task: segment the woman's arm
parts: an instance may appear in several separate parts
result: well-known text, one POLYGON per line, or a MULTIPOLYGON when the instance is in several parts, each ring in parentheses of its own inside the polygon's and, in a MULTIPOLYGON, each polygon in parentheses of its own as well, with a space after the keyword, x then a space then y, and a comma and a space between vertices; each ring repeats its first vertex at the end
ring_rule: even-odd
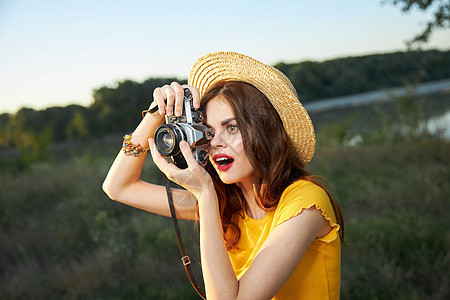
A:
POLYGON ((277 226, 270 234, 259 251, 248 271, 242 276, 239 282, 239 291, 237 299, 248 299, 249 296, 253 299, 270 299, 279 291, 289 278, 299 263, 303 256, 314 240, 318 237, 326 235, 331 229, 329 222, 323 216, 320 210, 314 207, 302 210, 301 213, 277 226), (258 286, 257 290, 254 286, 258 286))
MULTIPOLYGON (((146 157, 146 153, 139 154, 139 157, 129 156, 120 151, 108 173, 103 185, 103 189, 110 198, 119 202, 161 215, 170 216, 170 214, 165 187, 145 182, 140 179, 142 168, 146 157)), ((182 104, 183 98, 176 97, 176 93, 183 93, 182 86, 176 83, 170 85, 155 89, 154 96, 155 101, 150 108, 158 105, 159 113, 151 114, 147 113, 132 135, 131 144, 139 144, 144 148, 149 146, 148 139, 153 137, 157 127, 163 123, 164 119, 163 114, 172 114, 174 109, 178 111, 182 104)), ((172 189, 174 203, 178 218, 187 219, 196 219, 196 206, 197 202, 194 196, 188 191, 179 189, 172 189)), ((198 93, 193 92, 194 98, 194 105, 199 105, 198 93)))
MULTIPOLYGON (((230 261, 225 245, 223 236, 222 225, 219 213, 217 194, 210 189, 204 193, 199 200, 200 236, 200 249, 203 275, 207 299, 237 299, 239 289, 239 285, 230 261)), ((255 299, 252 296, 243 299, 255 299)))
POLYGON ((329 232, 331 227, 318 209, 314 208, 305 209, 298 215, 275 227, 259 251, 251 266, 238 282, 232 267, 223 240, 220 219, 213 201, 199 201, 200 217, 200 235, 202 266, 207 296, 208 299, 270 299, 275 296, 291 275, 314 239, 329 232))

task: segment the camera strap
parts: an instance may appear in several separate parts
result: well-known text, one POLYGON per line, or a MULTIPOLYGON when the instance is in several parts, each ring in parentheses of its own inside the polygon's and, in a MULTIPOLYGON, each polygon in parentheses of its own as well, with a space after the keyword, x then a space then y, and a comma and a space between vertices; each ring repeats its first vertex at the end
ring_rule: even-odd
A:
POLYGON ((191 267, 191 262, 189 257, 186 253, 179 226, 176 215, 173 201, 172 196, 170 189, 170 182, 164 173, 162 173, 165 183, 166 191, 170 209, 171 215, 175 230, 178 244, 181 256, 181 259, 185 268, 187 275, 192 285, 197 292, 201 298, 206 299, 206 296, 199 286, 196 279, 191 267))

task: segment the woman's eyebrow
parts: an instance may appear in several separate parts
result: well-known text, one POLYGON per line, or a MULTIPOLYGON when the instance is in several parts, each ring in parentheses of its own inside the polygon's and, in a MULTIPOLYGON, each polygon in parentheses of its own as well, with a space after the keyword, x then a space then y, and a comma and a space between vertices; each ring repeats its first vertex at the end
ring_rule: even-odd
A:
MULTIPOLYGON (((222 126, 224 126, 233 121, 237 119, 234 117, 232 117, 221 121, 220 124, 222 126)), ((212 126, 205 122, 204 125, 211 128, 212 126)))
POLYGON ((229 123, 237 119, 234 117, 231 118, 229 118, 222 121, 220 123, 221 126, 227 125, 229 123))

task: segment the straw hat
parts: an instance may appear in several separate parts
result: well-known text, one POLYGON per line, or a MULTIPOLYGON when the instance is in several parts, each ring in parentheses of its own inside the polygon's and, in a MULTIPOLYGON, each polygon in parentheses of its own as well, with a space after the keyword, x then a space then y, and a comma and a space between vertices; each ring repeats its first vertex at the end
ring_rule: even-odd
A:
POLYGON ((314 153, 315 147, 315 138, 314 129, 310 118, 307 112, 300 102, 296 92, 289 79, 282 73, 278 70, 270 66, 264 64, 248 56, 233 52, 216 52, 201 57, 194 65, 190 72, 188 84, 198 88, 201 96, 214 84, 220 81, 227 81, 234 80, 246 82, 254 86, 264 94, 269 100, 280 116, 286 131, 292 140, 305 165, 310 161, 314 153))

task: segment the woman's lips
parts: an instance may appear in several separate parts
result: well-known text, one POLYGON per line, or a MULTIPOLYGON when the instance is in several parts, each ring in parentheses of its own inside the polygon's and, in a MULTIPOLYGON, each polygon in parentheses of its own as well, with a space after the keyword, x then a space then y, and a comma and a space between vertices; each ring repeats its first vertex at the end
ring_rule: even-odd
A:
POLYGON ((216 164, 218 170, 221 171, 225 171, 229 169, 233 165, 234 159, 234 158, 228 155, 224 154, 217 154, 213 156, 213 159, 216 164))

